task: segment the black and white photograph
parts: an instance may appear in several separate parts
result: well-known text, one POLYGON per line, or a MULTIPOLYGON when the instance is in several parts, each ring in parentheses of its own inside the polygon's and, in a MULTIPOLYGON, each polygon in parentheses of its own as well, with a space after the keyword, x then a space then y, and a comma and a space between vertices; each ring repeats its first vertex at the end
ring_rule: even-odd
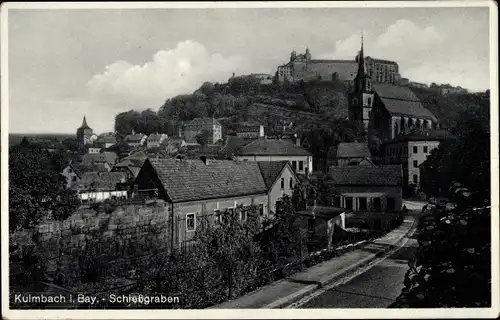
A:
POLYGON ((2 317, 9 319, 303 318, 494 318, 500 316, 499 272, 498 7, 494 1, 270 2, 114 2, 46 3, 10 2, 1 5, 1 161, 2 317))

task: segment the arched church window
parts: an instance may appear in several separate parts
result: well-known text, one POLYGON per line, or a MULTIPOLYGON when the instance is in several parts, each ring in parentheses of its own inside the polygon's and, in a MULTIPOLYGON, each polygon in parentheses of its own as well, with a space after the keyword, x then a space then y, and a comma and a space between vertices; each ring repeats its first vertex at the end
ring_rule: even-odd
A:
POLYGON ((372 97, 368 97, 367 102, 368 105, 371 106, 371 101, 372 103, 371 98, 372 97))

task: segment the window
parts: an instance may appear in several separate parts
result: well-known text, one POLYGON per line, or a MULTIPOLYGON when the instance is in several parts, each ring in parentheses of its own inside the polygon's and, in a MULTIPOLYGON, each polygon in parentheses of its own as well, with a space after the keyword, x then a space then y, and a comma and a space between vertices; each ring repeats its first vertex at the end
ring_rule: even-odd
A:
POLYGON ((414 160, 413 162, 413 166, 414 168, 418 168, 418 160, 414 160))
POLYGON ((77 180, 77 177, 75 176, 73 176, 72 179, 73 182, 77 180))
POLYGON ((281 189, 283 190, 285 186, 284 178, 281 178, 281 189))
POLYGON ((418 182, 418 176, 419 175, 415 174, 413 176, 413 183, 417 184, 418 182))
POLYGON ((289 188, 292 189, 293 189, 293 179, 294 178, 290 177, 289 182, 289 188))
POLYGON ((260 204, 259 205, 259 215, 262 217, 264 214, 264 204, 262 203, 260 204))
POLYGON ((292 167, 294 171, 297 171, 297 161, 292 161, 292 167))
POLYGON ((299 171, 303 171, 303 167, 304 165, 303 161, 299 161, 299 171))
POLYGON ((414 154, 418 153, 418 146, 413 146, 413 152, 414 154))
POLYGON ((186 231, 194 231, 196 228, 196 218, 194 213, 189 213, 187 214, 186 215, 186 231))
POLYGON ((244 222, 247 220, 247 212, 246 208, 242 208, 244 209, 240 212, 240 219, 243 223, 244 222))
POLYGON ((359 210, 366 210, 367 208, 367 198, 363 197, 360 197, 359 200, 359 210))
POLYGON ((221 223, 222 222, 222 218, 221 211, 219 209, 215 209, 214 212, 215 218, 218 223, 221 223))
POLYGON ((423 148, 423 152, 426 153, 428 153, 428 146, 424 146, 423 148))

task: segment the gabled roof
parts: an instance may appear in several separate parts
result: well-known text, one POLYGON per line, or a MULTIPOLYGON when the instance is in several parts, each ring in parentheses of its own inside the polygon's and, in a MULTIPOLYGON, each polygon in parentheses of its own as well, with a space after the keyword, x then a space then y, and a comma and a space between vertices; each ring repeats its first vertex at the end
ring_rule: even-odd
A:
POLYGON ((455 136, 454 136, 446 130, 440 129, 416 129, 405 135, 396 136, 395 138, 391 140, 386 142, 385 144, 397 143, 397 142, 420 141, 442 141, 451 139, 455 139, 455 136))
POLYGON ((402 165, 384 165, 375 167, 365 166, 332 167, 330 168, 329 173, 336 185, 369 186, 402 186, 402 165))
POLYGON ((162 137, 167 136, 163 133, 154 133, 156 134, 152 134, 148 136, 147 140, 150 141, 154 141, 158 140, 159 141, 162 137))
POLYGON ((152 166, 172 202, 180 202, 209 199, 222 198, 255 194, 262 194, 267 193, 267 187, 262 176, 257 162, 223 161, 225 160, 209 160, 207 164, 200 160, 156 159, 147 159, 141 171, 145 169, 148 165, 152 166))
POLYGON ((124 141, 129 142, 140 142, 143 138, 146 135, 139 133, 137 134, 130 134, 125 137, 124 141))
POLYGON ((371 155, 369 148, 367 143, 349 142, 351 143, 339 143, 338 147, 337 148, 337 158, 359 158, 370 157, 371 155))
POLYGON ((257 139, 243 147, 239 149, 236 153, 238 155, 273 155, 296 156, 311 156, 310 152, 288 141, 280 140, 272 140, 263 138, 265 139, 257 139))
POLYGON ((258 162, 259 168, 268 189, 270 189, 288 163, 288 161, 269 161, 267 162, 258 162))
POLYGON ((74 186, 77 190, 86 191, 111 191, 116 189, 117 184, 126 182, 126 175, 122 172, 85 172, 82 176, 79 182, 74 186))
POLYGON ((241 138, 237 136, 228 135, 227 137, 226 135, 226 140, 225 144, 223 148, 223 151, 227 153, 232 154, 236 153, 238 150, 256 140, 256 139, 241 138))
POLYGON ((148 157, 147 154, 142 151, 137 151, 139 152, 135 152, 128 156, 122 159, 122 160, 131 159, 145 160, 148 157))
POLYGON ((105 151, 107 152, 105 152, 89 154, 88 153, 82 156, 82 163, 86 164, 97 163, 105 163, 114 164, 118 158, 116 154, 117 153, 105 151))
POLYGON ((406 116, 424 119, 429 119, 436 122, 437 118, 427 109, 423 106, 417 96, 408 87, 398 86, 390 84, 378 83, 373 83, 373 89, 384 104, 389 113, 394 116, 406 116))
POLYGON ((97 139, 98 142, 107 143, 115 143, 116 145, 117 141, 115 136, 103 136, 97 139))
POLYGON ((200 118, 196 118, 192 120, 185 125, 186 128, 191 127, 199 127, 197 126, 207 127, 215 125, 222 125, 214 118, 206 117, 202 117, 200 118))

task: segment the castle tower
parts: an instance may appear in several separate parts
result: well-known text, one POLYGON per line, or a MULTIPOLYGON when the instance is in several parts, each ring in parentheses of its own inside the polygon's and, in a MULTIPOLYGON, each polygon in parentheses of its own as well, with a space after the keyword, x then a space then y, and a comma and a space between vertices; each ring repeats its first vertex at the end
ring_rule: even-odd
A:
POLYGON ((305 55, 307 61, 310 61, 311 59, 311 54, 309 48, 306 48, 305 55))
POLYGON ((86 117, 84 116, 82 123, 82 124, 77 130, 76 136, 78 141, 84 145, 92 144, 92 142, 93 130, 88 126, 86 121, 86 117))
POLYGON ((371 77, 367 74, 366 69, 363 46, 363 36, 361 36, 361 48, 356 60, 358 63, 358 69, 357 74, 354 80, 354 86, 353 91, 348 94, 348 98, 349 120, 357 122, 362 122, 366 131, 368 130, 369 122, 370 124, 371 110, 373 105, 374 95, 371 84, 371 77))

